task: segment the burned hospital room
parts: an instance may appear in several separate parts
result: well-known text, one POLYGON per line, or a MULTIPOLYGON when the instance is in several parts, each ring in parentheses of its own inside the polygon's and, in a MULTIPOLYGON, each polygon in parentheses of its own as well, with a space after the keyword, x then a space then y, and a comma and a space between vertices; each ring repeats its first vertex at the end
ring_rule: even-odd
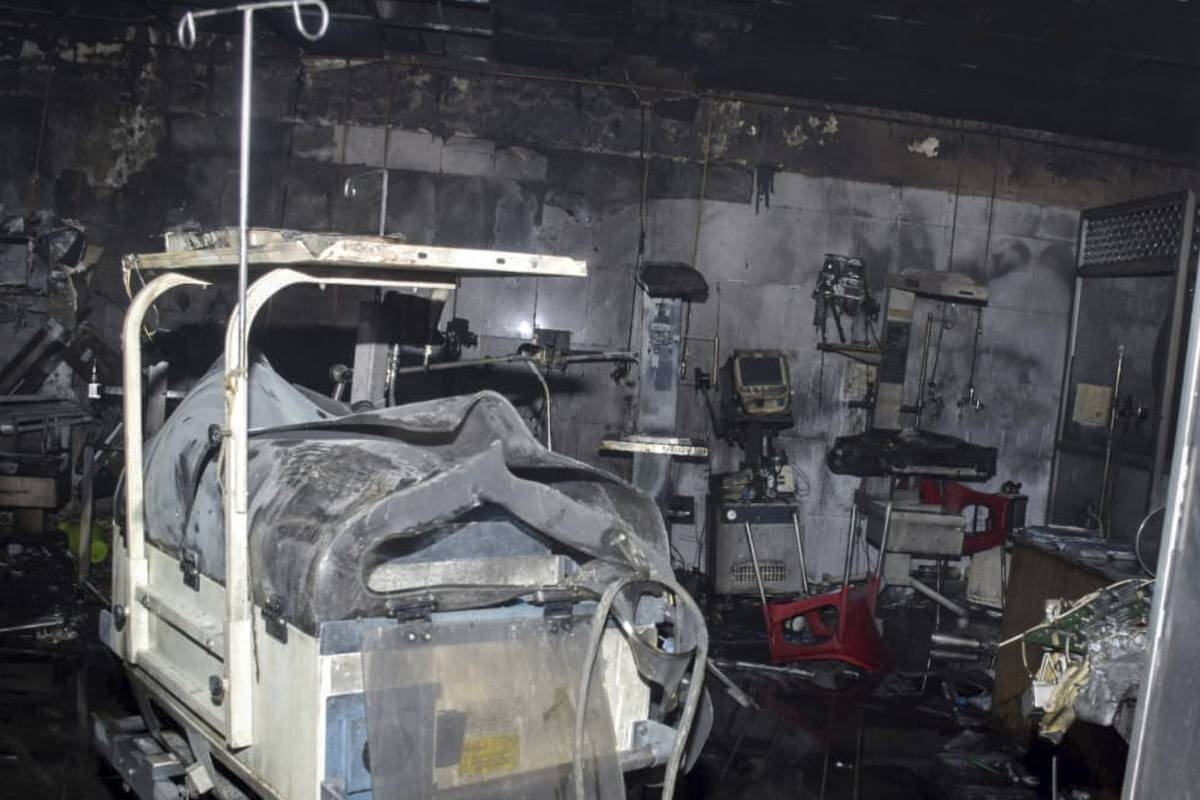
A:
POLYGON ((0 0, 0 800, 1200 800, 1200 83, 1200 2, 1071 0, 0 0))

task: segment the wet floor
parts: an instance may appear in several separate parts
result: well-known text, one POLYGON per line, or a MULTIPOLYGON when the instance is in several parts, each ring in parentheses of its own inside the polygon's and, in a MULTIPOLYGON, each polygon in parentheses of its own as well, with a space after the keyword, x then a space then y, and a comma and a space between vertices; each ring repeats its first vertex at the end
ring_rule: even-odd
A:
POLYGON ((717 721, 701 764, 689 782, 689 796, 697 798, 761 798, 919 800, 959 797, 1035 798, 1036 791, 1018 785, 1023 771, 1018 750, 991 732, 986 712, 963 703, 958 695, 949 697, 937 680, 928 681, 923 692, 918 681, 889 680, 835 691, 821 690, 809 682, 776 675, 764 680, 735 671, 732 676, 746 689, 756 707, 742 707, 727 695, 717 695, 717 721))

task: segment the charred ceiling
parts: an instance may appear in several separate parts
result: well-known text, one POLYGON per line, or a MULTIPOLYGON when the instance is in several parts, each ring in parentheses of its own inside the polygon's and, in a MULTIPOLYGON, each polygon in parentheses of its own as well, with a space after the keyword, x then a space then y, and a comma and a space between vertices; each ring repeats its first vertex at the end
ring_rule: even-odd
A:
MULTIPOLYGON (((986 2, 925 2, 910 0, 328 0, 337 21, 321 44, 322 54, 371 58, 386 54, 428 54, 547 69, 580 76, 689 90, 772 94, 933 114, 1178 150, 1200 150, 1200 58, 1194 44, 1200 36, 1200 2, 990 0, 986 2)), ((187 7, 224 4, 203 0, 188 4, 170 0, 8 0, 0 5, 0 25, 56 36, 121 36, 129 26, 169 27, 187 7)), ((291 25, 274 26, 284 36, 291 25)))

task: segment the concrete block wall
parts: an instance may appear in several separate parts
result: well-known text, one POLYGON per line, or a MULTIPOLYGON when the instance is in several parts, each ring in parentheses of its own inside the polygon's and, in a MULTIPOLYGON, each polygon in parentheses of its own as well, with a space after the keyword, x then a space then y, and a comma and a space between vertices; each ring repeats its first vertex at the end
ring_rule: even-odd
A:
MULTIPOLYGON (((956 195, 945 191, 779 173, 769 209, 751 204, 704 203, 697 263, 715 287, 711 301, 693 308, 690 332, 699 337, 718 336, 725 353, 734 348, 782 348, 791 363, 798 424, 781 438, 793 463, 804 471, 810 491, 805 501, 811 569, 818 575, 840 571, 850 503, 857 479, 832 475, 823 464, 832 437, 862 431, 865 415, 848 409, 845 401, 856 398, 862 370, 843 358, 818 353, 811 292, 825 251, 853 255, 865 259, 875 294, 882 303, 884 275, 911 268, 963 271, 988 286, 992 299, 984 314, 975 385, 987 406, 983 412, 959 408, 957 401, 968 388, 975 312, 962 306, 946 308, 953 327, 943 332, 938 374, 940 404, 931 403, 923 426, 1000 449, 999 472, 990 489, 1009 479, 1021 482, 1030 496, 1031 522, 1043 519, 1069 316, 1078 210, 956 195)), ((649 255, 690 260, 696 217, 696 200, 666 200, 653 203, 649 255)), ((927 314, 942 314, 936 303, 918 302, 909 360, 908 402, 914 402, 927 314)), ((705 408, 696 398, 684 398, 684 431, 699 436, 708 429, 705 408)), ((711 466, 717 470, 736 468, 739 454, 722 445, 711 466)), ((703 478, 685 466, 689 486, 703 487, 703 478)))
MULTIPOLYGON (((988 284, 993 302, 985 312, 976 383, 988 409, 982 414, 960 411, 955 402, 966 386, 974 316, 958 312, 944 335, 939 367, 942 406, 926 415, 925 426, 1001 448, 999 480, 1020 479, 1031 496, 1031 518, 1043 513, 1069 310, 1075 230, 1080 209, 1196 184, 1196 163, 1182 156, 885 112, 833 108, 803 101, 698 97, 490 72, 487 65, 446 66, 304 58, 265 39, 257 62, 252 222, 261 225, 368 233, 377 230, 377 184, 366 178, 353 201, 341 195, 344 179, 370 169, 389 168, 388 229, 414 242, 542 252, 587 259, 587 280, 517 278, 465 282, 448 312, 467 317, 482 336, 480 354, 511 352, 536 327, 567 328, 580 348, 626 349, 641 308, 632 270, 642 249, 646 258, 693 261, 713 286, 710 299, 691 309, 690 334, 720 338, 723 354, 736 347, 781 347, 791 358, 799 423, 783 440, 810 487, 804 506, 814 574, 838 571, 853 480, 828 474, 823 455, 834 435, 861 430, 862 413, 846 410, 863 374, 841 359, 816 353, 811 291, 823 252, 845 253, 865 259, 879 295, 885 274, 911 268, 960 270, 988 284)), ((124 304, 116 260, 122 252, 155 248, 154 234, 177 223, 235 224, 237 49, 216 38, 187 53, 133 31, 121 44, 80 62, 70 49, 0 37, 0 160, 0 200, 6 208, 49 206, 84 223, 107 254, 91 278, 97 303, 124 304)), ((555 449, 619 470, 626 464, 594 455, 603 433, 632 429, 636 378, 597 364, 552 377, 555 449)), ((353 328, 357 297, 345 292, 332 300, 309 293, 281 304, 265 323, 279 328, 323 322, 353 328)), ((704 436, 709 431, 701 398, 686 387, 681 394, 681 433, 704 436)), ((538 384, 518 370, 496 370, 528 405, 531 422, 540 414, 538 384)), ((166 311, 168 319, 199 322, 206 310, 228 305, 228 289, 202 302, 166 311)), ((679 466, 679 492, 703 494, 706 469, 679 466)), ((678 528, 673 535, 685 561, 698 562, 696 529, 678 528)), ((735 467, 738 455, 718 444, 711 469, 735 467)), ((707 350, 694 342, 689 366, 709 367, 707 350)), ((923 338, 925 310, 918 308, 913 351, 923 338)))

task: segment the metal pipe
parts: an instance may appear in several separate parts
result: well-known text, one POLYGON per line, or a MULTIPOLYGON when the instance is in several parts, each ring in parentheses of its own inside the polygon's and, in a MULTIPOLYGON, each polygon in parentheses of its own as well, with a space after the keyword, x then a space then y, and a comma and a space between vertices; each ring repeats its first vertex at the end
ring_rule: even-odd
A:
MULTIPOLYGON (((388 199, 389 181, 389 174, 386 168, 382 170, 381 185, 381 197, 379 219, 379 228, 378 235, 383 238, 386 234, 386 216, 388 199)), ((384 130, 390 131, 390 127, 384 130)))
POLYGON ((707 666, 709 671, 725 688, 735 702, 741 707, 759 709, 758 705, 731 679, 725 673, 714 659, 709 659, 707 666))
POLYGON ((962 606, 956 603, 926 584, 914 577, 910 577, 909 580, 911 586, 919 593, 950 611, 965 620, 969 615, 967 610, 962 606))
POLYGON ((982 655, 975 653, 970 653, 959 651, 936 649, 930 649, 930 658, 935 660, 954 661, 977 661, 982 655))
POLYGON ((786 675, 807 680, 815 679, 816 673, 811 670, 790 666, 784 666, 737 660, 730 661, 726 660, 718 660, 718 664, 727 669, 734 668, 749 671, 758 671, 786 675))
POLYGON ((918 395, 915 410, 915 422, 914 427, 919 428, 923 414, 925 398, 927 371, 933 325, 934 315, 931 311, 927 316, 927 322, 924 339, 918 385, 918 395))
POLYGON ((1110 401, 1109 420, 1099 503, 1098 519, 1103 529, 1103 533, 1106 540, 1110 538, 1110 526, 1107 519, 1108 511, 1109 485, 1113 446, 1114 441, 1118 399, 1122 379, 1125 356, 1125 347, 1122 343, 1118 348, 1117 359, 1112 396, 1110 401))
POLYGON ((801 576, 801 586, 804 594, 810 594, 810 589, 807 574, 806 560, 803 543, 803 538, 801 532, 797 513, 793 510, 792 520, 798 551, 799 565, 801 576))
POLYGON ((96 462, 104 451, 89 444, 84 447, 82 455, 83 464, 80 482, 81 507, 79 535, 78 539, 79 559, 77 563, 77 579, 81 584, 87 581, 91 562, 91 547, 94 510, 94 478, 96 470, 96 462))
POLYGON ((935 631, 931 636, 931 643, 936 646, 985 651, 990 649, 989 645, 976 638, 945 633, 935 631))
POLYGON ((499 364, 508 364, 532 362, 532 357, 518 354, 501 356, 485 357, 476 359, 433 363, 422 365, 399 367, 394 372, 395 376, 428 372, 484 366, 499 364))
POLYGON ((329 11, 323 0, 261 0, 225 8, 216 8, 187 12, 180 20, 177 30, 177 35, 181 45, 189 51, 194 47, 196 40, 195 20, 232 12, 240 12, 243 16, 239 132, 239 244, 237 324, 240 345, 237 350, 237 369, 248 370, 245 311, 248 276, 249 184, 251 160, 252 77, 254 46, 254 12, 266 9, 292 8, 296 30, 309 41, 316 41, 325 34, 329 21, 329 11), (301 7, 315 8, 321 17, 316 33, 310 33, 304 25, 301 7))
POLYGON ((852 557, 854 544, 856 538, 857 522, 857 503, 852 503, 851 510, 850 524, 847 541, 842 587, 845 588, 849 585, 851 578, 852 557))
POLYGON ((968 387, 958 402, 959 407, 973 407, 977 413, 984 409, 984 405, 978 395, 975 384, 976 371, 979 343, 982 332, 982 306, 977 306, 976 310, 977 316, 973 342, 968 387))
POLYGON ((55 613, 30 622, 14 624, 2 627, 0 627, 0 634, 15 633, 57 627, 65 624, 65 617, 60 613, 55 613))
POLYGON ((750 523, 746 522, 744 525, 744 531, 754 570, 757 585, 759 592, 764 614, 766 616, 767 606, 767 599, 764 584, 761 576, 759 564, 750 523))
POLYGON ((246 298, 248 282, 248 233, 249 193, 252 97, 253 37, 253 9, 247 8, 243 13, 243 32, 241 72, 241 99, 239 133, 239 238, 238 301, 237 306, 239 343, 237 353, 237 367, 248 371, 246 331, 246 298))
POLYGON ((889 538, 893 507, 890 500, 885 507, 884 526, 880 542, 879 555, 876 572, 881 581, 881 588, 882 588, 885 563, 889 538))

